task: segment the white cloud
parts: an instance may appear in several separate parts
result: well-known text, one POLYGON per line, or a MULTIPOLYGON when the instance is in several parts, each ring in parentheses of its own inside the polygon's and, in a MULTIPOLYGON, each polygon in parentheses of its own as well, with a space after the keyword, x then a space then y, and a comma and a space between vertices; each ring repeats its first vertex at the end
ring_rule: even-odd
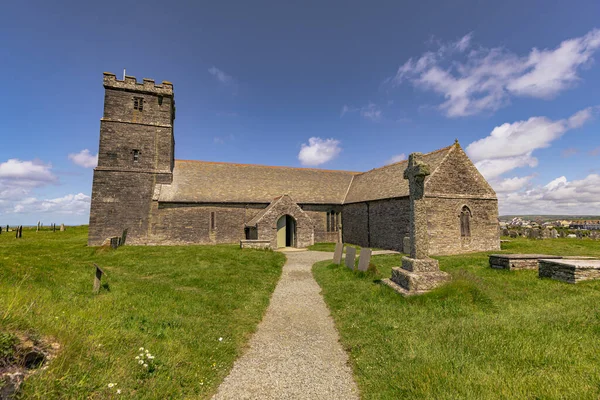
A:
POLYGON ((220 82, 223 84, 228 85, 234 85, 235 81, 231 75, 229 75, 223 71, 214 66, 213 66, 207 70, 212 75, 220 82))
POLYGON ((404 152, 393 156, 388 160, 386 161, 386 165, 392 164, 406 160, 407 158, 404 152))
POLYGON ((346 105, 343 106, 340 114, 340 118, 344 117, 346 114, 358 112, 362 117, 376 122, 380 121, 382 119, 383 113, 380 107, 374 103, 370 102, 367 105, 359 108, 346 105))
POLYGON ((311 137, 308 144, 302 144, 301 149, 298 155, 298 158, 303 165, 314 166, 320 165, 329 161, 336 157, 341 152, 340 141, 331 138, 326 140, 316 137, 311 137))
POLYGON ((516 177, 499 180, 491 181, 489 182, 494 189, 497 193, 514 192, 522 189, 529 183, 533 176, 527 176, 525 177, 516 177))
POLYGON ((51 213, 73 215, 86 215, 89 211, 91 201, 90 197, 82 193, 74 194, 70 194, 59 198, 39 200, 35 198, 29 198, 19 201, 14 204, 12 212, 15 213, 51 213))
POLYGON ((436 52, 428 51, 415 60, 411 58, 397 69, 396 75, 385 81, 395 86, 408 82, 418 88, 435 92, 443 96, 447 100, 438 106, 449 117, 456 117, 472 115, 485 111, 494 111, 508 104, 511 95, 550 99, 579 82, 578 69, 588 65, 593 61, 593 55, 600 46, 600 29, 595 29, 583 36, 563 41, 557 48, 540 50, 533 48, 527 56, 519 56, 509 52, 502 48, 472 48, 472 33, 451 44, 440 44, 436 52), (455 55, 461 59, 453 59, 455 55))
POLYGON ((98 154, 92 155, 88 149, 84 149, 78 153, 72 153, 67 156, 75 164, 81 166, 85 168, 95 168, 98 163, 98 154))
POLYGON ((19 199, 28 195, 33 188, 39 187, 58 182, 57 177, 51 172, 52 164, 45 164, 38 160, 30 161, 23 161, 16 159, 10 159, 0 165, 0 200, 8 200, 19 199))
POLYGON ((563 176, 555 179, 544 186, 537 186, 528 190, 498 193, 500 209, 500 214, 596 214, 600 214, 600 175, 592 174, 580 180, 569 181, 563 176))
POLYGON ((533 117, 525 121, 519 121, 512 123, 506 123, 493 129, 489 136, 469 144, 466 149, 467 154, 474 161, 476 166, 487 179, 493 179, 513 169, 526 166, 533 167, 537 166, 538 160, 532 155, 535 150, 548 147, 555 140, 559 138, 569 130, 579 127, 592 117, 597 107, 590 107, 574 114, 570 118, 554 121, 544 117, 533 117))

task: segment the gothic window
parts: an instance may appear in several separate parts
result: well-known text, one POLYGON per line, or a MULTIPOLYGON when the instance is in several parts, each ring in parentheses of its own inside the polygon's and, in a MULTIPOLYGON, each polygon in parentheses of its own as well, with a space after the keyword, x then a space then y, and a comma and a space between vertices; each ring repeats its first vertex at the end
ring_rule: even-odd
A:
POLYGON ((133 157, 133 162, 136 163, 139 161, 139 157, 141 153, 139 150, 135 149, 132 151, 133 157))
POLYGON ((463 207, 460 214, 460 216, 461 237, 470 237, 471 235, 470 224, 470 220, 472 217, 471 211, 470 210, 467 206, 463 206, 463 207))
POLYGON ((163 100, 163 96, 158 96, 158 102, 159 106, 162 106, 163 100))
POLYGON ((133 98, 134 102, 134 110, 143 111, 143 107, 144 99, 140 97, 135 97, 133 98))

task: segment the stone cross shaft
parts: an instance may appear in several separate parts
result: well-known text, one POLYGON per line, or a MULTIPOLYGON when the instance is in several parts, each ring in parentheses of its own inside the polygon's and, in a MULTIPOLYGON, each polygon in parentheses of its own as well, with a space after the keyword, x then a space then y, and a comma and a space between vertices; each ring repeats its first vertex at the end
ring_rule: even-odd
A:
POLYGON ((414 259, 419 259, 428 258, 428 247, 429 241, 427 225, 428 226, 426 205, 424 197, 424 185, 425 177, 431 174, 430 167, 421 160, 422 153, 412 153, 409 157, 408 166, 404 172, 404 179, 409 180, 410 204, 410 228, 411 248, 410 257, 414 259))

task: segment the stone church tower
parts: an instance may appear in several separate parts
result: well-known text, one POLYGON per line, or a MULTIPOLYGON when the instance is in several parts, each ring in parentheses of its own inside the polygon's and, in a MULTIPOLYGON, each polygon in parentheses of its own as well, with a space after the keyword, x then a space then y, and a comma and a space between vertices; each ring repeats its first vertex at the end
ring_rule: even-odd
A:
POLYGON ((155 184, 170 184, 173 178, 174 156, 174 145, 173 124, 175 117, 175 107, 172 84, 165 81, 158 85, 152 80, 144 78, 143 83, 137 83, 135 78, 126 76, 123 81, 117 80, 114 74, 104 73, 103 85, 105 89, 104 110, 100 125, 100 140, 98 156, 98 165, 94 172, 88 243, 97 244, 109 237, 121 235, 123 228, 127 226, 134 243, 136 238, 148 236, 151 227, 149 223, 153 193, 155 184))

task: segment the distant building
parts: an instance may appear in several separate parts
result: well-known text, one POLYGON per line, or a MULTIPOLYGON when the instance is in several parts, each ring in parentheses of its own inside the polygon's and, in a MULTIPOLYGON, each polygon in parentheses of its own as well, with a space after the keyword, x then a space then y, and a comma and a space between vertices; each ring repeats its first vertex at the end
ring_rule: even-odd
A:
POLYGON ((570 225, 571 230, 572 229, 591 230, 600 230, 600 220, 579 220, 577 221, 572 221, 570 225))

